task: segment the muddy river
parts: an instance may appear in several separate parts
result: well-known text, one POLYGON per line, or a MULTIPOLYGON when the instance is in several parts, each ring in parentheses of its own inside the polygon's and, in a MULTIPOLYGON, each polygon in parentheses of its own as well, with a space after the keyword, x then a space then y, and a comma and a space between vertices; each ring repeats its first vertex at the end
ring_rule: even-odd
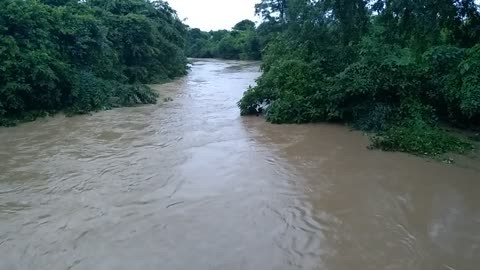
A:
POLYGON ((404 154, 367 150, 368 137, 336 125, 272 125, 257 117, 241 118, 236 104, 243 92, 259 74, 259 63, 209 60, 195 61, 189 76, 155 88, 163 94, 158 105, 123 108, 70 118, 59 116, 0 130, 0 270, 30 269, 187 270, 275 270, 304 269, 337 270, 476 270, 480 267, 480 167, 449 165, 404 154), (164 97, 171 97, 173 101, 163 102, 164 97))

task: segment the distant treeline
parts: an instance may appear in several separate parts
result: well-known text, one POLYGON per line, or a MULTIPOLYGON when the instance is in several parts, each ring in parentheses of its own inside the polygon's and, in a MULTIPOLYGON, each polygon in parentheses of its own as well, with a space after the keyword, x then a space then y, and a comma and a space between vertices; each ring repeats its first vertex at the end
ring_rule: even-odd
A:
POLYGON ((262 32, 263 28, 262 27, 256 28, 255 23, 249 20, 243 20, 235 25, 231 31, 227 30, 222 30, 206 32, 196 28, 189 30, 187 46, 187 56, 195 58, 211 58, 230 59, 253 60, 260 60, 262 51, 271 36, 271 32, 262 32))
POLYGON ((69 114, 82 113, 118 106, 124 106, 142 103, 156 103, 157 94, 143 84, 147 83, 160 82, 186 74, 185 46, 187 34, 187 28, 165 1, 156 0, 1 0, 0 5, 0 125, 12 125, 21 120, 31 120, 37 117, 63 110, 69 114))

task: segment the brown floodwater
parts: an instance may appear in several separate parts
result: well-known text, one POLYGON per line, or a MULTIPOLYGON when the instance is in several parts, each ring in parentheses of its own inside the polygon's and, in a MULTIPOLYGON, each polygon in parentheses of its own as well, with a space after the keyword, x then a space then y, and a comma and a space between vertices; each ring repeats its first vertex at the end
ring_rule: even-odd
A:
POLYGON ((232 61, 196 60, 189 75, 171 83, 155 87, 166 97, 173 97, 173 102, 160 102, 156 105, 118 109, 70 118, 59 116, 0 130, 0 270, 36 269, 188 270, 256 270, 309 269, 342 270, 469 270, 480 269, 480 167, 475 160, 468 166, 449 165, 404 154, 367 150, 368 139, 360 133, 335 125, 272 125, 257 117, 240 118, 236 102, 259 74, 258 63, 232 61))

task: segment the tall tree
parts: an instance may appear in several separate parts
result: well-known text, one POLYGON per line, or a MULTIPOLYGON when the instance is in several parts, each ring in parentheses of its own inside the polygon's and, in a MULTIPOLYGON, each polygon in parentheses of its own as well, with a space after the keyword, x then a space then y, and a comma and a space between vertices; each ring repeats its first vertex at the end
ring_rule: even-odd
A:
POLYGON ((255 5, 255 10, 256 14, 261 16, 265 20, 271 21, 272 20, 277 21, 283 23, 285 22, 287 13, 288 5, 288 0, 261 0, 261 2, 255 5))
POLYGON ((419 52, 425 51, 430 46, 445 43, 456 43, 460 42, 474 32, 473 36, 478 36, 478 25, 473 26, 479 22, 479 9, 474 0, 377 0, 373 6, 374 10, 379 13, 379 21, 386 29, 386 34, 388 41, 400 44, 404 46, 413 46, 419 52))
POLYGON ((255 29, 255 24, 253 21, 249 20, 243 20, 239 22, 233 27, 233 30, 240 31, 254 31, 255 29))
POLYGON ((368 1, 364 0, 325 0, 323 4, 326 10, 330 10, 335 17, 339 24, 343 43, 346 44, 359 41, 363 35, 367 32, 370 15, 367 7, 368 1))

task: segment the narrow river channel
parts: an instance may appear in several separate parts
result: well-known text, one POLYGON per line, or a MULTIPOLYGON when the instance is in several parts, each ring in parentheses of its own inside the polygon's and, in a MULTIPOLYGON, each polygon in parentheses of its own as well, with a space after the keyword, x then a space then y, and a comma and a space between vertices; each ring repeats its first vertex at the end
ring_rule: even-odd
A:
POLYGON ((272 125, 257 117, 241 118, 236 103, 259 74, 258 63, 232 61, 196 60, 189 75, 171 83, 155 87, 163 94, 158 105, 118 109, 70 118, 59 116, 0 130, 0 270, 110 269, 115 270, 281 270, 298 269, 343 270, 480 270, 480 172, 476 169, 444 164, 403 154, 367 150, 368 139, 360 133, 336 125, 272 125), (163 97, 171 97, 173 101, 163 103, 163 97))

